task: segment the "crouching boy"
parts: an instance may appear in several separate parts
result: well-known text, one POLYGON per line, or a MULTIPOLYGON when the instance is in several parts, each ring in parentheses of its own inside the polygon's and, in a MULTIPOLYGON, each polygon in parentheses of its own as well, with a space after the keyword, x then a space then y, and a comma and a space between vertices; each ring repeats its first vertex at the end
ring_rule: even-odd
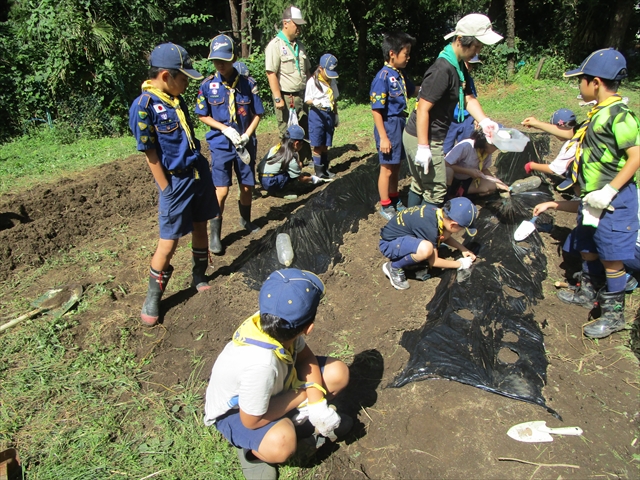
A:
POLYGON ((383 264, 382 269, 394 288, 401 290, 409 288, 403 268, 428 260, 430 267, 468 269, 477 256, 453 238, 450 235, 465 229, 470 236, 474 236, 478 231, 472 227, 478 215, 477 207, 466 197, 460 197, 445 203, 444 208, 437 208, 433 205, 427 204, 409 208, 397 213, 382 229, 379 245, 380 250, 390 261, 383 264), (438 257, 438 248, 441 242, 461 251, 463 257, 457 260, 448 260, 438 257))
POLYGON ((204 423, 215 427, 237 450, 246 478, 276 479, 277 471, 273 464, 284 463, 296 450, 297 436, 294 424, 301 424, 308 419, 320 435, 333 438, 347 432, 352 423, 350 418, 339 414, 326 403, 337 395, 349 382, 349 370, 343 362, 329 357, 316 357, 302 338, 313 330, 317 308, 324 291, 323 282, 313 273, 296 269, 284 269, 273 272, 262 286, 259 297, 259 311, 241 324, 214 364, 206 394, 204 423))

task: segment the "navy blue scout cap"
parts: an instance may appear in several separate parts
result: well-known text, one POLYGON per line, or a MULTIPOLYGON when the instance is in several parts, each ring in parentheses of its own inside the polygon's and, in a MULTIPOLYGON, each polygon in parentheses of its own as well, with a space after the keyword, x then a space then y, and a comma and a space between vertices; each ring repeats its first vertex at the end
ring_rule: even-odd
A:
POLYGON ((298 125, 292 125, 287 128, 287 133, 289 138, 293 140, 304 140, 305 134, 303 128, 298 125))
POLYGON ((472 228, 473 224, 478 216, 478 211, 476 206, 466 197, 458 197, 449 201, 449 207, 445 206, 444 213, 447 217, 466 229, 467 233, 471 236, 475 236, 477 232, 477 228, 472 228))
POLYGON ((208 58, 210 60, 218 60, 231 61, 235 58, 234 44, 233 40, 227 35, 222 34, 213 38, 210 44, 210 52, 208 58))
POLYGON ((241 62, 235 62, 234 61, 233 66, 235 68, 239 75, 241 75, 247 77, 251 74, 250 73, 249 69, 245 63, 241 62))
POLYGON ((329 79, 333 79, 338 78, 338 74, 336 70, 338 62, 337 58, 330 54, 325 54, 321 57, 319 65, 325 70, 325 74, 329 79))
POLYGON ((193 69, 191 60, 186 50, 182 47, 173 43, 164 43, 155 47, 150 56, 149 60, 151 68, 152 67, 178 70, 189 77, 197 80, 202 79, 203 75, 193 69))
POLYGON ((559 109, 553 113, 551 118, 550 123, 564 129, 568 129, 573 128, 576 124, 576 116, 571 110, 567 109, 559 109))
POLYGON ((324 293, 324 283, 312 272, 291 268, 278 270, 270 274, 260 290, 259 299, 259 305, 260 313, 266 313, 274 315, 287 321, 291 328, 296 328, 306 324, 314 318, 320 301, 324 293))
POLYGON ((584 60, 578 69, 571 70, 563 74, 565 78, 583 75, 587 75, 608 80, 621 80, 628 76, 626 61, 625 57, 619 52, 612 48, 596 50, 584 60))

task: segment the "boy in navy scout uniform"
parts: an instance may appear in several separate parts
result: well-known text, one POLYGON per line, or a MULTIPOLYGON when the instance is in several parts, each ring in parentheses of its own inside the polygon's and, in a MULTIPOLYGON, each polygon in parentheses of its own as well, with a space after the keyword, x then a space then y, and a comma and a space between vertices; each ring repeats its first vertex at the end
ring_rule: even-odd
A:
POLYGON ((576 158, 571 167, 571 179, 580 186, 582 201, 578 209, 577 226, 570 238, 571 248, 581 253, 583 261, 581 287, 576 291, 559 291, 558 296, 562 301, 592 308, 594 300, 598 300, 601 314, 598 320, 585 326, 583 330, 587 337, 602 338, 625 328, 624 308, 626 277, 624 262, 634 260, 638 223, 638 200, 635 174, 640 166, 640 125, 638 119, 623 102, 621 96, 616 93, 621 79, 627 76, 626 59, 617 51, 612 48, 595 51, 585 59, 579 68, 565 73, 564 77, 577 77, 581 94, 585 102, 598 101, 571 140, 577 144, 576 158))
POLYGON ((232 65, 235 59, 234 44, 231 38, 225 35, 218 35, 211 41, 209 59, 213 61, 217 73, 207 78, 200 86, 195 112, 203 123, 212 128, 206 135, 211 153, 211 166, 213 182, 216 187, 216 193, 220 208, 220 215, 210 221, 210 251, 215 254, 222 253, 221 235, 222 217, 229 188, 232 184, 231 174, 234 169, 240 188, 239 207, 242 227, 251 232, 259 231, 259 227, 251 222, 251 212, 252 194, 255 183, 256 138, 254 134, 264 110, 258 91, 257 83, 251 78, 240 75, 232 65))
POLYGON ((397 210, 399 200, 398 187, 398 176, 401 161, 406 158, 405 152, 402 142, 402 135, 408 114, 407 109, 407 98, 417 95, 417 89, 410 79, 404 75, 403 70, 409 61, 411 48, 415 43, 415 38, 403 33, 391 33, 384 36, 382 47, 385 63, 372 82, 370 93, 370 99, 374 124, 374 135, 377 148, 379 152, 380 172, 378 180, 378 187, 380 198, 380 213, 385 219, 389 220, 394 217, 397 210))
POLYGON ((196 138, 189 116, 188 109, 181 95, 187 87, 190 78, 201 79, 202 75, 192 68, 190 59, 185 49, 173 43, 165 43, 158 46, 151 52, 149 78, 142 85, 142 94, 132 102, 129 114, 130 128, 136 138, 138 150, 144 152, 153 176, 159 188, 159 217, 160 239, 151 261, 148 293, 141 312, 141 319, 144 324, 152 326, 158 322, 160 300, 174 269, 170 263, 180 238, 192 232, 193 271, 193 285, 200 291, 210 289, 205 274, 208 263, 206 221, 220 214, 207 160, 201 155, 199 142, 196 138))
POLYGON ((468 269, 477 256, 450 236, 464 228, 470 236, 474 236, 478 231, 472 227, 478 216, 478 209, 467 197, 458 197, 445 203, 442 209, 429 204, 407 208, 401 211, 381 229, 380 250, 390 261, 383 264, 382 269, 394 288, 401 290, 410 288, 403 269, 427 260, 430 267, 445 268, 468 269), (461 251, 463 257, 457 260, 447 260, 438 257, 438 248, 441 242, 461 251))

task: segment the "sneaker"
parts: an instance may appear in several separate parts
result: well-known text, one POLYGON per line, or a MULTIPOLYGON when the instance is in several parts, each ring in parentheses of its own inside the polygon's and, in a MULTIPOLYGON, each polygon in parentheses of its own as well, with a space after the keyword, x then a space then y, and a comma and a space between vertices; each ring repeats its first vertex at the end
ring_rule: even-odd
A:
POLYGON ((246 480, 277 480, 277 468, 256 458, 249 449, 239 448, 235 448, 246 480))
POLYGON ((389 279, 393 287, 400 290, 408 289, 410 286, 406 279, 403 269, 397 269, 392 267, 390 262, 386 262, 382 267, 383 272, 389 279))
POLYGON ((381 206, 379 210, 380 215, 388 221, 393 219, 397 213, 395 209, 392 205, 386 206, 388 207, 381 206))

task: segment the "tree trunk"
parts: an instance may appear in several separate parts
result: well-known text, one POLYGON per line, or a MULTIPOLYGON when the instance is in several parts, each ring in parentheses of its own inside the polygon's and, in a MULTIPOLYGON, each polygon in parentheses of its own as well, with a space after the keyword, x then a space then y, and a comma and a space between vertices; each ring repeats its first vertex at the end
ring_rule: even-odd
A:
POLYGON ((506 25, 507 29, 506 36, 506 44, 510 51, 507 55, 507 71, 508 77, 514 76, 515 68, 515 53, 513 49, 515 48, 515 0, 505 0, 506 18, 506 25))
POLYGON ((634 4, 634 0, 618 0, 615 3, 615 7, 611 5, 616 10, 611 19, 609 30, 604 47, 612 47, 617 49, 621 49, 628 29, 629 21, 633 14, 634 4))
POLYGON ((250 14, 251 4, 250 0, 241 0, 240 30, 241 42, 241 54, 242 58, 247 58, 250 53, 251 37, 250 24, 249 22, 250 18, 250 14))
POLYGON ((236 5, 237 0, 229 0, 229 5, 230 9, 231 19, 232 35, 236 41, 240 39, 240 24, 239 20, 237 4, 236 5))

